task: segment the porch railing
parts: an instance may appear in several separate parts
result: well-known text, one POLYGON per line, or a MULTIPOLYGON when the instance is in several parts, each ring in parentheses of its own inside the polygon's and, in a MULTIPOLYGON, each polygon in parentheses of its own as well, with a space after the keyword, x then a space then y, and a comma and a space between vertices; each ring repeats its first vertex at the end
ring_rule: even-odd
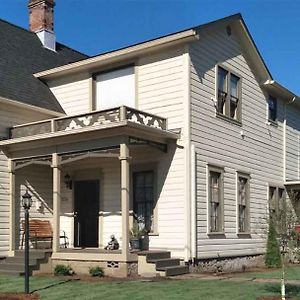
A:
POLYGON ((10 138, 16 138, 29 136, 46 133, 51 133, 65 131, 82 128, 119 122, 127 120, 136 123, 165 130, 167 129, 167 120, 161 117, 125 106, 99 111, 96 111, 89 113, 46 120, 30 123, 15 126, 10 129, 10 138))

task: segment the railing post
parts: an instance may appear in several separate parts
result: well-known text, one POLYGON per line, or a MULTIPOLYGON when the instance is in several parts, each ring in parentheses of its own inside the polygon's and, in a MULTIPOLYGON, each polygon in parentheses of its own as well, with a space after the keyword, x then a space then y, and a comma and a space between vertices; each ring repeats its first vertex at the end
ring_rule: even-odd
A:
POLYGON ((119 110, 120 114, 120 121, 125 121, 127 118, 127 107, 125 106, 121 106, 119 110))

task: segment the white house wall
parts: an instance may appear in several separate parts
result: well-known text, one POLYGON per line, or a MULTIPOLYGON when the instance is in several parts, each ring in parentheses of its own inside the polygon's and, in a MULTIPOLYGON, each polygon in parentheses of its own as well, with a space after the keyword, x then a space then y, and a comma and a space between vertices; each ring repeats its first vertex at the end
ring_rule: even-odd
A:
MULTIPOLYGON (((4 255, 8 252, 9 234, 9 181, 8 166, 7 157, 0 151, 0 255, 4 255)), ((48 115, 36 112, 26 109, 22 109, 12 105, 4 104, 0 104, 0 137, 7 137, 8 133, 8 128, 20 124, 50 118, 50 116, 48 115)))
POLYGON ((267 118, 267 109, 266 98, 241 52, 239 44, 234 35, 227 36, 225 28, 207 33, 201 33, 199 41, 192 43, 190 47, 191 65, 191 138, 196 150, 196 188, 197 210, 197 258, 202 258, 263 253, 265 246, 262 228, 266 217, 268 198, 267 192, 269 183, 283 184, 283 131, 283 103, 279 101, 278 106, 279 118, 277 127, 266 124, 267 118), (217 117, 212 99, 215 97, 215 66, 218 63, 240 75, 242 79, 242 123, 241 127, 217 117), (207 181, 206 170, 207 164, 225 167, 224 180, 224 206, 225 238, 210 238, 207 232, 207 181), (237 235, 236 187, 236 170, 251 175, 250 187, 251 238, 242 238, 237 235))

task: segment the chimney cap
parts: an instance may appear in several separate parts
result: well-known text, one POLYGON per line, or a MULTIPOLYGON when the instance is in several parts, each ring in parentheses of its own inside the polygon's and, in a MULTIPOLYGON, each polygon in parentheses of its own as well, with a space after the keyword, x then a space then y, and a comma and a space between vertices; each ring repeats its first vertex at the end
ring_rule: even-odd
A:
POLYGON ((28 5, 29 8, 33 7, 40 4, 44 3, 50 6, 54 7, 55 5, 55 0, 29 0, 28 5))

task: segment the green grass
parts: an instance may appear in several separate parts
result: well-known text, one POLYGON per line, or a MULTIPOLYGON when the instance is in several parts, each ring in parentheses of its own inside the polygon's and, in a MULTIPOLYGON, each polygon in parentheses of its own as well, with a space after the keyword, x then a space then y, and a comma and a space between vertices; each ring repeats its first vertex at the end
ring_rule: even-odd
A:
MULTIPOLYGON (((76 281, 66 281, 52 277, 32 277, 30 280, 30 287, 31 291, 35 289, 42 299, 74 299, 108 299, 119 300, 123 299, 138 300, 147 299, 151 300, 178 299, 182 299, 231 300, 235 300, 239 299, 246 300, 254 300, 261 296, 265 296, 280 295, 280 286, 276 284, 255 283, 250 281, 244 282, 237 282, 222 280, 205 281, 200 279, 172 280, 152 282, 123 282, 119 283, 115 282, 111 283, 91 283, 76 281)), ((24 277, 5 276, 0 275, 0 292, 23 292, 24 277)), ((287 291, 288 295, 300 300, 300 286, 288 286, 287 291)))
MULTIPOLYGON (((281 279, 282 274, 282 270, 281 268, 279 269, 269 269, 269 271, 265 272, 249 272, 238 275, 241 277, 254 278, 273 279, 281 279)), ((300 266, 291 266, 285 269, 285 279, 288 280, 300 280, 300 266)))

